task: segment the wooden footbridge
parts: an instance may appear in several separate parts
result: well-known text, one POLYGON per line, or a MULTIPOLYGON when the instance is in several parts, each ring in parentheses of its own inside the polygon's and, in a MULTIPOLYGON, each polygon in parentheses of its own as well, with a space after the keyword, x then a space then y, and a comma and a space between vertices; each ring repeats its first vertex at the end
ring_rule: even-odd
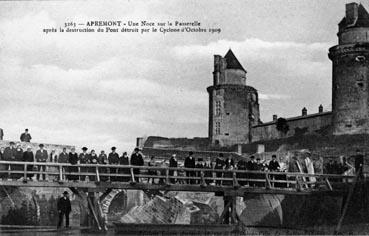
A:
POLYGON ((357 176, 295 173, 287 172, 272 172, 229 170, 177 168, 122 165, 111 165, 85 164, 71 165, 67 163, 47 163, 4 161, 0 161, 0 174, 3 178, 0 182, 0 186, 68 188, 87 203, 86 217, 81 226, 93 228, 100 230, 107 230, 106 224, 107 220, 101 209, 101 202, 115 189, 154 191, 166 191, 213 192, 218 196, 224 196, 224 210, 220 217, 220 224, 228 223, 235 224, 240 220, 236 212, 236 197, 241 197, 250 194, 317 195, 321 194, 330 195, 347 194, 357 180, 357 176), (46 180, 38 181, 30 180, 30 176, 46 174, 46 180), (42 166, 46 168, 37 168, 42 166))

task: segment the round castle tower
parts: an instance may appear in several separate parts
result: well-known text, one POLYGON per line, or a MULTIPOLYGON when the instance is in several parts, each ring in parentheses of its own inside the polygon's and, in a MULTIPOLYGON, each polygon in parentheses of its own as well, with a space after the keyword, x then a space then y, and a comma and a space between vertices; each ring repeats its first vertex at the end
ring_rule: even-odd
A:
POLYGON ((346 15, 339 24, 338 41, 339 44, 329 49, 329 57, 332 61, 333 66, 332 79, 332 110, 333 114, 332 121, 334 135, 369 133, 369 14, 361 4, 354 3, 346 4, 346 15))
POLYGON ((251 127, 259 123, 259 106, 257 90, 252 87, 246 85, 246 71, 239 62, 230 49, 225 56, 215 55, 214 60, 213 85, 207 88, 209 95, 209 138, 212 145, 227 146, 243 143, 251 142, 251 127))

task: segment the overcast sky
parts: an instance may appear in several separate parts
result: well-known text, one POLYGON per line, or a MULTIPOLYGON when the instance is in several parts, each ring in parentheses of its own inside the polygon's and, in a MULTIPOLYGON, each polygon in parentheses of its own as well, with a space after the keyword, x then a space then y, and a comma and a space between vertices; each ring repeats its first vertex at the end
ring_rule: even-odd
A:
POLYGON ((208 126, 208 95, 205 88, 212 84, 213 54, 224 55, 230 47, 247 72, 247 84, 256 88, 260 95, 260 106, 262 122, 270 121, 273 114, 284 117, 300 115, 302 107, 306 106, 309 113, 316 113, 320 104, 329 111, 331 104, 331 63, 327 56, 328 49, 336 44, 337 25, 344 15, 346 1, 320 1, 316 0, 296 1, 243 1, 209 1, 158 0, 154 1, 0 1, 0 64, 1 92, 0 107, 1 111, 0 126, 4 131, 6 140, 18 140, 23 128, 29 128, 35 142, 67 144, 107 150, 116 145, 120 152, 133 149, 137 136, 154 135, 173 137, 206 137, 208 126), (84 33, 42 34, 42 28, 59 26, 70 20, 80 22, 91 20, 138 20, 161 21, 172 20, 189 21, 198 20, 206 27, 221 27, 221 34, 182 33, 162 34, 114 34, 84 33))

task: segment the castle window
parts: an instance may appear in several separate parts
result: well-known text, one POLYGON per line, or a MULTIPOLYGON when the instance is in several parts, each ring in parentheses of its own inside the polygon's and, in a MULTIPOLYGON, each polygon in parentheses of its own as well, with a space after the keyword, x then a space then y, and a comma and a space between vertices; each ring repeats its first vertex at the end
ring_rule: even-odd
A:
POLYGON ((215 109, 216 111, 216 115, 220 115, 221 113, 221 102, 220 101, 216 101, 216 109, 215 109))
POLYGON ((215 127, 215 132, 218 136, 220 133, 220 122, 216 122, 215 127))

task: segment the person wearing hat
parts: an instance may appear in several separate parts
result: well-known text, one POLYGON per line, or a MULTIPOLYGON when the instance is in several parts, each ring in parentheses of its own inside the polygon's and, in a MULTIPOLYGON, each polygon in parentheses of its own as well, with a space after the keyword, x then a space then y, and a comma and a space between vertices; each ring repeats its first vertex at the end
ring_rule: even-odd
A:
MULTIPOLYGON (((247 175, 246 173, 242 173, 238 172, 236 175, 239 180, 238 179, 238 183, 242 186, 245 186, 247 183, 247 181, 242 179, 247 179, 247 175)), ((237 169, 241 171, 247 171, 247 164, 246 159, 242 158, 242 159, 238 161, 237 165, 237 169)))
MULTIPOLYGON (((176 154, 173 154, 170 159, 169 162, 169 167, 172 168, 177 168, 178 166, 178 162, 176 156, 176 154)), ((169 176, 173 176, 177 175, 177 171, 171 170, 169 172, 169 176)), ((172 184, 176 183, 176 179, 172 178, 171 177, 170 181, 172 184)))
POLYGON ((58 224, 58 229, 61 228, 64 216, 65 216, 66 223, 65 221, 65 227, 68 228, 69 226, 69 215, 71 211, 71 204, 70 200, 68 196, 69 195, 67 191, 64 191, 63 196, 60 198, 59 199, 57 203, 57 208, 59 217, 58 224))
POLYGON ((361 150, 360 149, 356 149, 356 154, 352 156, 351 156, 354 160, 355 172, 356 174, 360 173, 359 176, 361 180, 364 177, 363 172, 364 156, 361 152, 361 150))
POLYGON ((0 140, 3 140, 4 132, 2 128, 0 128, 0 140))
MULTIPOLYGON (((119 158, 119 165, 124 166, 128 166, 129 164, 129 158, 127 152, 123 152, 122 156, 120 157, 119 158)), ((130 175, 130 169, 128 168, 119 168, 117 172, 120 174, 130 175)), ((120 176, 116 178, 119 180, 117 181, 128 182, 129 182, 130 178, 129 176, 120 176)))
MULTIPOLYGON (((91 150, 90 154, 89 155, 89 162, 87 163, 91 164, 96 165, 98 164, 98 157, 95 151, 96 150, 91 150)), ((89 173, 95 173, 96 175, 96 167, 89 167, 88 170, 89 168, 89 173)), ((96 176, 94 175, 89 175, 89 180, 92 181, 96 181, 96 176)))
MULTIPOLYGON (((272 159, 269 163, 268 166, 268 170, 272 172, 275 172, 280 171, 280 166, 278 160, 277 162, 277 158, 275 154, 272 155, 272 159)), ((277 175, 270 175, 270 177, 273 181, 274 180, 278 179, 279 176, 277 175)), ((275 184, 276 183, 272 183, 273 187, 275 184)))
MULTIPOLYGON (((136 147, 134 150, 133 154, 131 156, 131 165, 138 166, 142 166, 144 165, 144 161, 142 156, 140 152, 140 149, 136 147)), ((140 174, 140 169, 136 168, 134 168, 135 181, 140 182, 140 178, 139 178, 135 176, 140 174)))
MULTIPOLYGON (((87 147, 83 147, 82 149, 82 153, 80 153, 79 158, 80 165, 81 164, 89 164, 90 158, 88 153, 87 152, 88 148, 87 147)), ((80 179, 81 181, 85 181, 86 177, 87 176, 83 174, 86 173, 90 170, 89 169, 88 167, 80 167, 80 179)))
MULTIPOLYGON (((187 157, 186 158, 184 162, 184 167, 187 168, 195 168, 196 166, 196 162, 193 156, 193 152, 189 152, 189 156, 187 157)), ((194 171, 186 171, 186 176, 191 178, 196 176, 196 172, 194 171)), ((193 179, 188 179, 187 182, 189 184, 195 184, 196 181, 193 179)))
POLYGON ((269 162, 268 169, 271 171, 279 171, 280 167, 279 162, 278 163, 276 155, 273 154, 272 156, 272 160, 269 162))
MULTIPOLYGON (((23 153, 23 161, 26 162, 34 162, 34 154, 33 154, 31 146, 27 146, 27 150, 23 153)), ((33 165, 27 165, 27 172, 32 172, 33 170, 33 165)), ((27 173, 27 178, 30 180, 32 180, 33 174, 31 174, 27 173)))
MULTIPOLYGON (((23 160, 23 149, 21 147, 20 143, 17 143, 14 155, 14 157, 13 161, 18 162, 22 162, 23 160)), ((24 165, 20 165, 19 164, 15 165, 12 165, 12 167, 11 169, 15 171, 24 171, 24 165)), ((23 177, 23 174, 21 173, 14 173, 12 174, 11 174, 13 179, 19 179, 23 177)))
MULTIPOLYGON (((250 160, 248 161, 246 166, 248 171, 255 171, 257 168, 255 158, 255 156, 250 156, 250 160)), ((247 176, 250 179, 252 179, 256 177, 254 173, 248 173, 247 176)), ((256 183, 256 182, 253 181, 249 181, 249 186, 254 187, 256 183)))
MULTIPOLYGON (((36 151, 36 156, 35 154, 36 161, 42 163, 46 163, 48 159, 48 154, 47 150, 44 149, 44 145, 43 144, 39 144, 39 147, 40 149, 36 151)), ((45 165, 41 165, 39 166, 38 167, 38 171, 41 172, 46 172, 46 167, 45 165)), ((46 180, 46 173, 42 174, 42 179, 45 180, 46 180)), ((40 180, 41 174, 39 174, 41 173, 37 174, 37 180, 40 180)))
MULTIPOLYGON (((101 165, 107 165, 108 163, 108 159, 107 155, 106 155, 104 150, 101 150, 101 151, 98 157, 98 164, 101 165)), ((99 169, 100 175, 100 181, 106 182, 107 180, 108 182, 109 177, 103 174, 107 174, 108 172, 108 168, 104 167, 100 167, 99 169)))
MULTIPOLYGON (((220 153, 218 157, 216 158, 215 165, 214 169, 219 170, 221 170, 225 168, 225 164, 224 157, 223 153, 220 153)), ((216 177, 218 178, 222 178, 223 174, 223 173, 219 171, 220 172, 216 172, 216 177)), ((221 185, 222 181, 220 180, 216 180, 216 185, 221 185)))
MULTIPOLYGON (((119 163, 119 155, 120 154, 116 153, 116 147, 112 147, 111 150, 111 154, 110 152, 108 156, 109 164, 114 165, 118 165, 119 163)), ((110 167, 110 172, 111 176, 110 177, 110 181, 118 181, 116 174, 117 174, 117 168, 112 167, 111 169, 110 167)))
MULTIPOLYGON (((260 157, 257 157, 256 160, 255 170, 259 171, 260 172, 264 171, 264 166, 262 162, 261 164, 261 160, 260 157)), ((262 180, 260 179, 265 179, 265 175, 263 174, 255 174, 255 179, 262 180)), ((262 187, 266 185, 262 182, 258 182, 260 181, 256 182, 255 181, 255 186, 262 187)))
POLYGON ((28 131, 30 130, 26 129, 25 128, 25 132, 21 134, 20 139, 22 142, 30 142, 32 138, 29 132, 28 134, 28 131))

